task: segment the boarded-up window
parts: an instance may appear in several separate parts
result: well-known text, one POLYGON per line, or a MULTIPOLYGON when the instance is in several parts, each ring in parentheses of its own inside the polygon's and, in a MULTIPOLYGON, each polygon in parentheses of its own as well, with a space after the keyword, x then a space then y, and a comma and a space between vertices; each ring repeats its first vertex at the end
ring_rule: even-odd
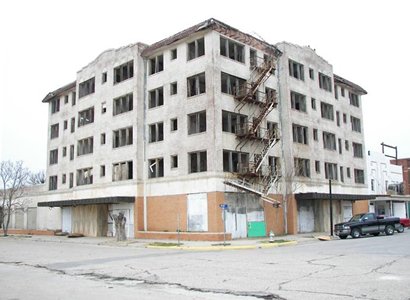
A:
POLYGON ((208 231, 208 220, 207 197, 207 193, 199 193, 197 194, 188 194, 187 204, 188 226, 188 231, 208 231))

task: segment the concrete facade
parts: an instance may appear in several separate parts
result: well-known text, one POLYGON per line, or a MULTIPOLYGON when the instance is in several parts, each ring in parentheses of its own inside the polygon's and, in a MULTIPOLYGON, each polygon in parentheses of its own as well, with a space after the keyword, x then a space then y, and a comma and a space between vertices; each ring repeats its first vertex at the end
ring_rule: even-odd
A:
MULTIPOLYGON (((313 212, 314 223, 313 230, 322 231, 328 228, 325 223, 328 201, 312 196, 309 201, 299 201, 296 194, 316 193, 323 194, 328 193, 328 181, 332 178, 333 192, 339 195, 336 220, 343 219, 343 203, 348 202, 354 211, 352 201, 367 199, 365 148, 362 119, 361 98, 367 92, 355 84, 333 74, 333 67, 311 49, 284 42, 273 46, 213 19, 210 19, 150 46, 139 43, 104 52, 77 73, 76 81, 47 95, 43 101, 49 104, 49 129, 47 179, 46 185, 49 190, 41 205, 59 209, 58 201, 64 201, 64 213, 70 219, 71 229, 89 235, 113 235, 109 212, 128 211, 130 227, 128 236, 145 237, 164 234, 175 237, 177 231, 184 231, 184 238, 221 240, 224 227, 224 214, 220 204, 229 204, 225 215, 225 225, 232 237, 241 237, 273 231, 277 234, 303 232, 313 212), (264 167, 280 170, 282 174, 268 187, 267 194, 283 205, 275 207, 252 194, 246 195, 225 183, 227 179, 236 177, 237 155, 247 163, 258 158, 261 148, 257 139, 247 143, 238 142, 237 126, 241 118, 253 124, 260 109, 257 105, 241 105, 234 96, 239 83, 250 82, 255 66, 273 60, 276 67, 258 87, 258 93, 267 95, 270 90, 274 91, 279 105, 263 118, 258 132, 261 136, 276 126, 280 136, 279 142, 269 149, 262 161, 264 167), (303 98, 305 104, 295 103, 294 93, 303 98), (130 204, 121 197, 135 197, 134 206, 130 204), (132 93, 132 108, 127 100, 132 93), (354 94, 353 102, 348 96, 354 94)), ((60 215, 60 229, 64 226, 60 215)))

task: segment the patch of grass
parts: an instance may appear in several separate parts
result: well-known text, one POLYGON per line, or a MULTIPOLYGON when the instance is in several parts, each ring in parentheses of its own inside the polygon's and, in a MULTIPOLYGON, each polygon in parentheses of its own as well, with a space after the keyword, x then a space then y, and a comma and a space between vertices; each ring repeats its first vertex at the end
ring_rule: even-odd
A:
POLYGON ((269 240, 261 241, 261 243, 282 243, 290 242, 290 240, 282 239, 278 239, 274 240, 271 242, 269 240))
POLYGON ((179 243, 162 242, 152 242, 154 243, 150 243, 149 246, 155 246, 168 247, 172 247, 184 245, 182 243, 178 244, 179 243))

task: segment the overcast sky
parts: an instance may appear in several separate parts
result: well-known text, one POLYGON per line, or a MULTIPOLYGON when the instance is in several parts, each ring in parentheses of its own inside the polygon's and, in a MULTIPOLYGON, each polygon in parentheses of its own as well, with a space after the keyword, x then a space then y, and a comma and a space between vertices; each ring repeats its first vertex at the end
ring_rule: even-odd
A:
POLYGON ((399 157, 410 157, 409 120, 410 105, 409 80, 410 61, 408 57, 410 53, 410 1, 361 1, 357 0, 325 1, 288 0, 284 1, 212 1, 128 1, 124 0, 108 1, 78 1, 14 0, 0 2, 0 39, 0 160, 23 160, 26 166, 33 170, 45 169, 47 154, 47 105, 41 102, 47 93, 75 80, 77 71, 93 60, 106 49, 116 48, 136 42, 153 43, 200 22, 212 17, 243 31, 254 35, 272 43, 286 41, 302 45, 309 45, 332 65, 335 73, 358 84, 368 91, 368 95, 362 97, 363 106, 366 149, 381 152, 380 142, 398 146, 399 157))

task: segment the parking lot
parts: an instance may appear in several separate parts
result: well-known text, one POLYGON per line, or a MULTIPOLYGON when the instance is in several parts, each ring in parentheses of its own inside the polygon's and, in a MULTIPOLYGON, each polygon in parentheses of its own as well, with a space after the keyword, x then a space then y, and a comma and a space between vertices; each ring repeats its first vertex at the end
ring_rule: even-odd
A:
POLYGON ((222 251, 193 251, 166 249, 147 249, 142 241, 124 244, 118 244, 112 240, 87 239, 39 238, 12 237, 0 238, 0 273, 1 299, 109 299, 114 297, 120 299, 161 299, 166 297, 173 299, 336 299, 410 299, 410 231, 406 229, 404 233, 391 236, 366 237, 357 239, 322 241, 312 239, 303 241, 295 245, 265 249, 232 250, 222 251))

